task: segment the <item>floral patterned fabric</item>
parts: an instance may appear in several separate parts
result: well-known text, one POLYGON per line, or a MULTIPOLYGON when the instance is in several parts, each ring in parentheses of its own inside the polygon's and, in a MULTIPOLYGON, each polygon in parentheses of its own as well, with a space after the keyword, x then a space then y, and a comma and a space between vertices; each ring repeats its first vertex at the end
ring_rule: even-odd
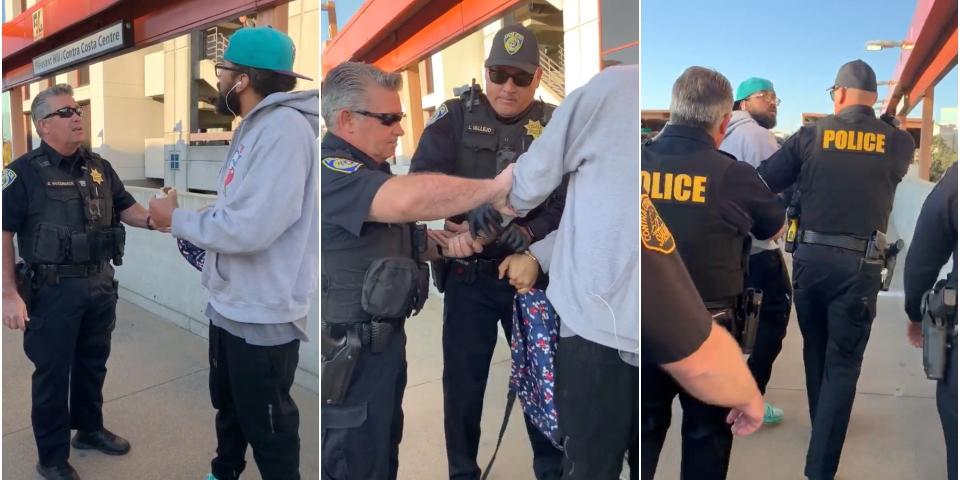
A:
POLYGON ((188 262, 198 270, 202 271, 203 269, 206 253, 207 252, 188 241, 181 239, 177 239, 177 245, 180 252, 188 262))
POLYGON ((544 291, 533 289, 526 294, 515 296, 514 315, 511 342, 512 367, 509 387, 519 398, 524 412, 534 425, 559 448, 561 439, 554 400, 555 374, 554 360, 559 336, 559 317, 548 300, 544 291))

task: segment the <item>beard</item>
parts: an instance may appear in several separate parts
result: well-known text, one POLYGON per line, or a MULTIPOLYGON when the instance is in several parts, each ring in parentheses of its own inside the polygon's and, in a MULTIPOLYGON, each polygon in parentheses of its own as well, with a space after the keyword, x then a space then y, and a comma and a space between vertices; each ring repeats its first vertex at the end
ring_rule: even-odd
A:
POLYGON ((238 96, 236 94, 232 97, 229 96, 232 91, 232 89, 226 92, 226 94, 218 92, 218 96, 215 107, 216 113, 228 116, 237 116, 239 113, 241 108, 238 96))
POLYGON ((771 129, 775 127, 777 122, 776 115, 775 113, 763 112, 750 112, 753 119, 762 127, 767 130, 771 129))

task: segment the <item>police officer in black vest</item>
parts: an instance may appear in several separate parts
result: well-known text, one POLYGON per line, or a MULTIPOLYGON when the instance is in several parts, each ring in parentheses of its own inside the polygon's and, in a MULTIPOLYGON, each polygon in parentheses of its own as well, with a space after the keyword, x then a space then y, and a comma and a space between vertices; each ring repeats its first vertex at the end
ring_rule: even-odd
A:
POLYGON ((842 65, 829 92, 834 102, 834 114, 802 128, 788 139, 780 150, 760 165, 759 173, 773 191, 780 192, 799 180, 792 210, 800 214, 787 236, 787 242, 794 244, 793 280, 798 321, 804 340, 803 354, 812 430, 804 474, 813 479, 832 479, 836 473, 853 403, 862 360, 875 314, 877 293, 881 289, 885 268, 888 272, 895 253, 886 245, 885 234, 895 191, 913 158, 914 142, 908 133, 876 117, 873 108, 877 95, 876 77, 871 67, 860 59, 842 65))
POLYGON ((928 377, 937 379, 937 406, 945 439, 949 480, 957 480, 957 442, 958 424, 957 409, 958 387, 958 366, 956 308, 957 274, 957 199, 958 195, 957 164, 953 163, 924 201, 904 266, 905 311, 908 317, 908 339, 915 346, 924 348, 924 363, 928 377), (953 254, 951 274, 946 279, 937 281, 940 270, 953 254), (939 300, 942 304, 940 313, 935 305, 939 300))
POLYGON ((411 222, 444 218, 491 201, 503 205, 511 184, 512 166, 495 180, 473 180, 433 174, 393 176, 386 161, 395 154, 398 137, 403 134, 400 97, 401 77, 362 63, 346 62, 332 69, 323 82, 321 108, 328 130, 321 143, 321 377, 322 479, 327 480, 396 479, 399 447, 403 426, 402 399, 406 383, 404 320, 418 312, 426 300, 429 287, 429 275, 425 261, 441 258, 438 245, 428 240, 425 229, 411 222))
MULTIPOLYGON (((500 234, 499 241, 464 259, 450 260, 433 265, 438 289, 444 292, 443 359, 444 422, 449 473, 451 479, 476 479, 481 475, 476 460, 479 445, 481 413, 491 359, 496 343, 498 322, 509 342, 515 289, 505 280, 499 280, 497 268, 506 255, 523 250, 558 227, 562 213, 566 186, 564 181, 547 202, 500 234)), ((458 98, 446 101, 437 110, 423 134, 411 163, 411 172, 433 171, 469 178, 492 178, 517 159, 541 133, 555 107, 533 98, 541 77, 538 42, 532 31, 520 25, 510 25, 496 32, 487 60, 485 94, 474 84, 458 98)), ((537 479, 560 478, 562 454, 525 418, 534 456, 534 471, 537 479)), ((456 215, 446 221, 448 229, 463 232, 466 228, 463 215, 456 215)))
MULTIPOLYGON (((677 241, 677 248, 704 303, 716 320, 743 343, 745 335, 744 315, 740 313, 744 304, 744 282, 751 235, 762 240, 773 238, 783 227, 784 209, 751 166, 718 149, 732 114, 733 97, 730 82, 718 72, 700 67, 689 67, 673 85, 670 120, 657 138, 644 144, 641 150, 641 184, 677 241)), ((671 421, 671 403, 678 393, 683 409, 681 474, 684 479, 723 479, 726 475, 733 435, 726 421, 728 409, 703 403, 686 393, 662 369, 649 367, 642 372, 642 417, 645 465, 655 465, 671 421)))
POLYGON ((120 266, 123 257, 125 234, 121 221, 131 226, 153 229, 149 214, 126 190, 109 162, 82 145, 85 136, 79 107, 69 85, 56 85, 36 95, 30 109, 42 146, 18 158, 3 171, 3 320, 7 328, 24 330, 24 351, 35 367, 32 379, 32 425, 39 455, 38 471, 45 479, 78 479, 78 475, 68 462, 71 428, 78 431, 71 444, 77 449, 96 449, 111 455, 123 455, 131 448, 127 441, 104 428, 102 412, 102 390, 116 317, 117 287, 111 262, 120 266), (13 238, 16 233, 21 264, 14 265, 13 238))

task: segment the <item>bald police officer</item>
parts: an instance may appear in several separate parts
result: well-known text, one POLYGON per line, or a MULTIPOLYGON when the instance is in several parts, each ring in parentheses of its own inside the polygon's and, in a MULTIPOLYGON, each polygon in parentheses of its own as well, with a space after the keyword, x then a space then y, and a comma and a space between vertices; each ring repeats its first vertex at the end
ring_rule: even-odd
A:
POLYGON ((895 191, 913 158, 914 142, 908 133, 876 118, 873 107, 877 97, 876 77, 871 67, 860 59, 842 65, 829 92, 834 104, 834 114, 802 128, 787 140, 780 150, 761 164, 758 171, 772 190, 778 193, 799 180, 799 218, 795 241, 793 277, 794 297, 798 321, 804 340, 803 354, 812 430, 804 474, 813 479, 832 479, 836 473, 856 390, 862 359, 870 332, 887 251, 884 237, 895 191))
MULTIPOLYGON (((443 357, 444 425, 450 479, 479 479, 480 469, 476 461, 480 437, 480 425, 484 394, 499 323, 508 340, 510 336, 515 291, 508 281, 498 279, 498 266, 507 255, 524 249, 557 228, 562 214, 566 188, 565 181, 545 203, 514 223, 500 235, 500 241, 467 258, 446 261, 438 286, 444 293, 443 357)), ((554 106, 533 99, 541 76, 538 42, 532 31, 520 25, 511 25, 496 32, 487 60, 485 93, 474 86, 459 98, 444 102, 426 128, 411 162, 411 172, 433 171, 469 178, 492 178, 524 153, 550 120, 554 106)), ((533 451, 536 479, 559 478, 562 455, 525 416, 526 427, 533 451)), ((458 215, 450 219, 449 226, 462 222, 463 217, 458 215)))
MULTIPOLYGON (((643 187, 676 239, 677 248, 703 301, 719 323, 729 329, 739 339, 743 338, 744 316, 740 313, 750 238, 767 239, 775 236, 783 227, 784 209, 763 183, 754 168, 717 149, 730 122, 733 97, 730 82, 718 72, 700 67, 689 67, 673 85, 670 120, 657 138, 644 144, 641 153, 641 178, 643 187)), ((732 444, 732 434, 726 423, 727 409, 703 403, 679 388, 675 381, 658 369, 646 368, 641 375, 645 399, 641 412, 643 433, 653 439, 654 466, 671 421, 671 403, 678 393, 683 409, 681 476, 685 479, 725 478, 732 444)))

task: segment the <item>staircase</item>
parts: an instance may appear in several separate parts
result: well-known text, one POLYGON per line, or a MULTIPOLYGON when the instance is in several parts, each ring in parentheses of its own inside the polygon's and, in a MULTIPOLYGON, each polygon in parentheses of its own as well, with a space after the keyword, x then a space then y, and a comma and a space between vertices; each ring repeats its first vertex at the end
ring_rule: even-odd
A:
POLYGON ((556 52, 551 58, 547 47, 541 47, 540 56, 540 66, 543 72, 540 84, 544 86, 561 99, 565 97, 564 55, 563 46, 556 47, 556 52))

